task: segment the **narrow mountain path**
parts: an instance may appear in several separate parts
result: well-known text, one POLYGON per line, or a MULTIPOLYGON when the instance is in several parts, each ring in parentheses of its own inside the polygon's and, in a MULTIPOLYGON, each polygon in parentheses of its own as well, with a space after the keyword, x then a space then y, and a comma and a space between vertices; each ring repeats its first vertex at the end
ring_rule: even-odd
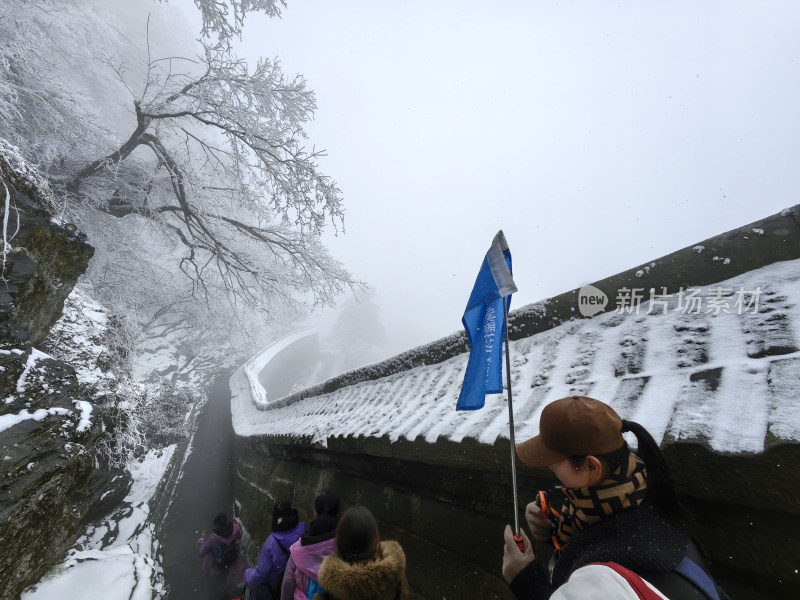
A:
POLYGON ((163 551, 163 568, 168 591, 167 600, 183 600, 200 596, 201 576, 200 561, 196 551, 196 542, 204 529, 210 530, 213 517, 220 512, 225 512, 231 518, 234 503, 233 480, 233 433, 231 421, 229 379, 230 373, 218 377, 212 388, 209 400, 203 408, 199 418, 192 448, 177 485, 174 497, 161 529, 161 540, 163 551))

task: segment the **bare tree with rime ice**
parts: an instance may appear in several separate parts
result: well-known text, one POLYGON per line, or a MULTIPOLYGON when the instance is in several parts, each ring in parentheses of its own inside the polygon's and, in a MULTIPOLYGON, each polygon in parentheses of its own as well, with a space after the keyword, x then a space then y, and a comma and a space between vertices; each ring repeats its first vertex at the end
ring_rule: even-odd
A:
POLYGON ((189 323, 204 311, 204 322, 220 322, 213 315, 226 307, 240 314, 258 310, 265 318, 287 311, 296 313, 310 305, 329 304, 348 286, 358 285, 342 265, 331 258, 319 239, 324 228, 343 228, 342 194, 334 181, 320 171, 317 159, 325 154, 308 145, 305 128, 316 112, 315 96, 302 76, 287 77, 277 60, 260 59, 253 68, 232 53, 231 38, 240 35, 246 14, 256 11, 279 17, 282 0, 195 0, 203 21, 200 54, 194 58, 154 57, 149 44, 134 56, 109 49, 114 32, 86 2, 74 0, 68 8, 45 0, 33 0, 0 9, 0 33, 10 33, 0 44, 0 124, 10 140, 39 165, 70 216, 89 232, 92 243, 112 231, 96 261, 105 265, 99 287, 151 311, 150 319, 191 296, 197 303, 180 318, 189 323), (55 69, 63 64, 58 47, 48 53, 46 31, 66 46, 81 35, 105 46, 102 61, 110 78, 97 76, 83 86, 66 81, 55 69), (92 86, 108 98, 108 89, 124 90, 128 97, 129 131, 105 125, 90 101, 92 86), (162 289, 137 291, 123 270, 111 266, 124 250, 154 271, 146 276, 162 289), (177 269, 186 285, 176 283, 170 269, 177 269), (175 294, 157 299, 158 292, 175 294), (112 220, 127 225, 110 227, 112 220))
POLYGON ((240 36, 247 14, 254 12, 261 12, 271 17, 281 17, 281 7, 286 7, 286 2, 282 0, 194 0, 202 18, 202 35, 206 37, 218 36, 220 40, 228 40, 232 37, 240 36))
MULTIPOLYGON (((210 279, 216 279, 228 292, 252 297, 257 294, 282 295, 288 288, 311 292, 317 302, 329 303, 348 279, 347 273, 324 255, 318 240, 325 224, 340 225, 343 214, 340 190, 330 178, 320 173, 316 161, 321 153, 304 148, 304 127, 317 107, 303 77, 286 79, 278 63, 261 58, 251 74, 245 61, 234 57, 225 44, 204 44, 204 54, 195 61, 148 59, 145 83, 132 102, 136 121, 132 134, 114 150, 85 165, 65 170, 59 185, 70 202, 81 202, 115 217, 137 214, 153 220, 174 234, 186 250, 179 263, 181 271, 195 283, 195 290, 207 294, 210 279), (186 71, 180 72, 180 63, 189 63, 186 71), (200 73, 191 73, 195 66, 202 68, 200 73)), ((121 82, 125 82, 124 65, 114 65, 121 82)))

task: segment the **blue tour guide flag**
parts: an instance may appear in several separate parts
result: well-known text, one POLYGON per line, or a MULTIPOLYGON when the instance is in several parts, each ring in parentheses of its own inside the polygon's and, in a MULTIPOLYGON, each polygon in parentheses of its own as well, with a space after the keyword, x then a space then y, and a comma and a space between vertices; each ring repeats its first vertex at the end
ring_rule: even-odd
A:
POLYGON ((495 236, 483 262, 475 283, 462 319, 470 345, 470 354, 465 376, 456 407, 457 410, 475 410, 484 407, 486 394, 502 393, 502 369, 503 343, 505 331, 505 320, 503 312, 503 298, 508 297, 506 309, 510 304, 511 294, 517 291, 512 275, 510 251, 501 229, 495 236))

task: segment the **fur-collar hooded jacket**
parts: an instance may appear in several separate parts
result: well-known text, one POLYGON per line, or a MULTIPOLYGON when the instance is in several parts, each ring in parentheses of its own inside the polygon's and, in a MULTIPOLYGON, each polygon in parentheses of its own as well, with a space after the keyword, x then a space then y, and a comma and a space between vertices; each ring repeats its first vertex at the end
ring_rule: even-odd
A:
POLYGON ((377 558, 372 560, 348 564, 336 555, 327 557, 319 570, 319 583, 324 590, 324 595, 316 594, 313 600, 410 600, 410 593, 405 575, 406 563, 405 554, 397 541, 381 541, 377 558))

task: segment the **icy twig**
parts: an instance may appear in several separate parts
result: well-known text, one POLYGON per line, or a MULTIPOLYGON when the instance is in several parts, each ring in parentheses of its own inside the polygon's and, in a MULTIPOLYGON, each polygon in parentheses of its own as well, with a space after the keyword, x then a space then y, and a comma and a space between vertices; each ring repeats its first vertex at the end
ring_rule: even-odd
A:
POLYGON ((8 231, 8 223, 11 206, 11 201, 10 192, 8 188, 2 180, 0 180, 5 192, 2 233, 3 243, 1 254, 2 254, 2 270, 0 270, 0 280, 5 282, 6 261, 8 254, 13 251, 13 247, 10 245, 10 241, 14 239, 20 228, 19 211, 15 208, 17 219, 16 228, 13 234, 9 236, 8 231))

